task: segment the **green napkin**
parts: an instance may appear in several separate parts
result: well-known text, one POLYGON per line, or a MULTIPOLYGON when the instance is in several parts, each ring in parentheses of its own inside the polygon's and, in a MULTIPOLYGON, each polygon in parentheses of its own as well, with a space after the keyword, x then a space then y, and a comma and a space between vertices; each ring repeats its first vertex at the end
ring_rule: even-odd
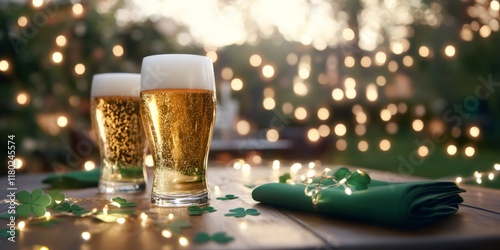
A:
POLYGON ((458 206, 464 199, 458 194, 465 191, 452 182, 438 182, 428 181, 424 182, 396 183, 372 180, 366 190, 353 191, 351 195, 346 194, 343 187, 330 188, 320 191, 319 202, 316 207, 313 205, 311 197, 304 194, 305 186, 301 184, 271 183, 260 185, 252 191, 252 198, 265 204, 314 213, 327 214, 349 219, 381 225, 408 228, 412 228, 425 225, 457 212, 458 206))
POLYGON ((93 187, 97 187, 99 181, 100 175, 100 171, 99 167, 89 171, 75 171, 64 173, 55 173, 48 176, 41 181, 45 184, 50 184, 54 188, 76 188, 93 187))

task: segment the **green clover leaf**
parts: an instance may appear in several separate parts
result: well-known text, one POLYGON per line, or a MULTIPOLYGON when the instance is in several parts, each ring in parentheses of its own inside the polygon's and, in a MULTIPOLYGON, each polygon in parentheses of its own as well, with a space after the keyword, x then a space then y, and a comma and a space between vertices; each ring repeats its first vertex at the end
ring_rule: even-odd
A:
POLYGON ((351 172, 345 167, 341 167, 343 168, 339 168, 334 174, 335 179, 338 181, 342 180, 342 179, 347 177, 351 172))
POLYGON ((228 235, 224 232, 218 232, 211 236, 207 233, 203 232, 199 232, 194 236, 193 241, 197 243, 204 243, 209 241, 212 240, 218 243, 226 243, 231 241, 235 238, 228 235))
POLYGON ((125 199, 120 197, 115 197, 110 200, 117 203, 123 208, 124 207, 135 207, 137 204, 134 202, 129 202, 125 199))
POLYGON ((279 177, 279 183, 287 183, 287 180, 291 179, 291 175, 290 173, 286 173, 280 176, 279 177))
POLYGON ((46 212, 46 207, 51 203, 51 199, 49 195, 43 193, 42 189, 34 189, 31 194, 27 191, 23 190, 18 193, 16 197, 20 204, 16 209, 16 213, 21 217, 28 217, 32 211, 37 218, 43 216, 46 212))
POLYGON ((260 211, 259 213, 256 209, 251 208, 249 209, 245 209, 241 207, 237 207, 239 208, 232 209, 228 211, 231 212, 223 215, 228 217, 233 216, 237 218, 245 217, 247 215, 257 216, 260 215, 260 211))
POLYGON ((67 202, 63 202, 61 205, 56 208, 56 211, 72 213, 75 215, 82 215, 90 212, 90 211, 80 206, 75 204, 71 205, 71 204, 67 202))
POLYGON ((63 203, 65 199, 65 195, 61 193, 57 190, 51 190, 48 195, 50 196, 51 200, 51 202, 48 207, 53 208, 63 203))
POLYGON ((223 197, 218 197, 215 199, 220 200, 230 200, 239 198, 239 197, 232 194, 228 194, 223 197))
POLYGON ((204 207, 203 208, 198 206, 190 206, 186 209, 188 210, 188 215, 193 215, 198 216, 196 215, 201 215, 206 212, 210 212, 209 213, 217 211, 216 209, 210 206, 204 207))

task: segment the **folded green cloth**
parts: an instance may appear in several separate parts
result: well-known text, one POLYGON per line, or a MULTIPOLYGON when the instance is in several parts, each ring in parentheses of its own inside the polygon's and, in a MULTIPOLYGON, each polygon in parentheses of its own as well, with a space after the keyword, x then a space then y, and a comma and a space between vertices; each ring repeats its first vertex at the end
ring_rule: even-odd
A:
POLYGON ((319 196, 319 202, 315 208, 312 202, 312 198, 304 194, 305 185, 300 184, 272 183, 264 184, 254 189, 252 193, 253 199, 262 203, 280 207, 315 213, 334 215, 338 217, 387 226, 392 226, 404 228, 412 228, 425 225, 457 212, 458 206, 463 200, 459 193, 466 192, 452 182, 438 182, 428 181, 424 182, 396 183, 372 180, 366 190, 353 191, 351 195, 346 195, 343 186, 321 190, 319 196))
POLYGON ((75 171, 64 173, 55 173, 48 176, 42 180, 42 183, 51 185, 54 188, 76 188, 93 187, 97 187, 99 181, 100 175, 100 171, 99 167, 89 171, 75 171))

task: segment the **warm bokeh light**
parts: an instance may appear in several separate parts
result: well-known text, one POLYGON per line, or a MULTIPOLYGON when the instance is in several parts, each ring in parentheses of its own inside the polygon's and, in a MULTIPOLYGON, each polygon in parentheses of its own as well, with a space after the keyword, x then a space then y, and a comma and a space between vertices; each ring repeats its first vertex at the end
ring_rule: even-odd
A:
POLYGON ((87 241, 90 240, 91 236, 91 234, 89 232, 85 231, 83 232, 82 232, 81 236, 83 240, 87 241))
POLYGON ((115 45, 114 47, 113 45, 112 51, 114 56, 119 57, 120 57, 124 54, 124 50, 122 46, 120 45, 115 45))
POLYGON ((398 131, 398 127, 397 123, 393 122, 388 122, 386 125, 386 129, 387 133, 393 135, 397 133, 398 131))
POLYGON ((243 88, 243 84, 242 80, 238 78, 233 78, 235 79, 231 80, 231 89, 235 91, 239 91, 243 88))
POLYGON ((390 120, 392 116, 390 111, 387 109, 382 109, 380 112, 380 116, 383 121, 388 121, 390 120))
POLYGON ((421 57, 428 57, 430 55, 430 51, 428 47, 426 46, 421 46, 418 51, 418 52, 421 57))
POLYGON ((266 87, 263 92, 263 96, 266 97, 274 98, 275 94, 274 90, 270 87, 266 87))
POLYGON ((268 97, 264 98, 263 102, 263 106, 266 110, 270 110, 274 109, 276 104, 274 99, 271 97, 268 97))
POLYGON ((451 57, 455 56, 456 50, 454 46, 452 45, 447 45, 444 50, 444 52, 447 57, 451 57))
POLYGON ((297 82, 293 84, 293 89, 294 93, 300 96, 304 96, 307 95, 309 90, 308 89, 307 85, 306 85, 302 82, 297 82))
POLYGON ((363 67, 367 68, 371 66, 372 62, 371 58, 367 56, 363 56, 361 59, 360 63, 362 67, 363 67))
POLYGON ((408 108, 407 104, 403 103, 399 103, 397 107, 399 113, 404 114, 407 112, 408 108))
POLYGON ((288 115, 292 113, 294 110, 294 108, 292 104, 288 102, 284 102, 286 103, 283 103, 282 108, 283 113, 288 115))
POLYGON ((33 7, 38 8, 42 6, 44 1, 42 0, 32 0, 32 3, 33 7))
POLYGON ((379 144, 379 148, 383 151, 387 151, 391 148, 391 144, 389 140, 385 139, 381 140, 379 144))
POLYGON ((387 55, 383 52, 380 51, 375 54, 375 64, 379 65, 379 66, 384 64, 385 63, 387 59, 387 55))
POLYGON ((77 3, 73 5, 72 10, 74 14, 74 15, 78 16, 82 14, 84 10, 82 5, 79 3, 77 3))
POLYGON ((413 130, 417 132, 422 131, 423 127, 424 129, 424 124, 422 120, 418 119, 416 119, 412 122, 412 126, 413 130))
POLYGON ((364 141, 360 141, 358 144, 358 150, 362 152, 366 152, 368 150, 369 146, 368 142, 364 141))
POLYGON ((418 155, 421 157, 426 157, 429 153, 429 149, 425 146, 420 146, 417 151, 418 155))
POLYGON ((250 65, 254 67, 257 67, 261 65, 262 61, 262 60, 261 56, 257 54, 252 54, 254 55, 250 56, 249 61, 250 65))
POLYGON ((486 38, 490 36, 492 31, 491 32, 491 28, 487 25, 483 25, 480 29, 479 32, 480 36, 484 38, 486 38))
POLYGON ((266 133, 266 139, 271 142, 275 142, 279 140, 279 132, 275 129, 269 129, 266 133))
POLYGON ((88 162, 87 160, 84 164, 84 168, 87 172, 88 171, 95 169, 96 166, 94 162, 90 160, 88 162))
POLYGON ((317 115, 320 120, 326 120, 330 117, 330 113, 328 109, 323 107, 323 108, 318 109, 317 115))
POLYGON ((74 70, 77 75, 81 75, 84 74, 86 69, 84 65, 80 63, 76 65, 75 64, 74 70))
POLYGON ((354 99, 357 95, 357 91, 353 88, 349 88, 345 90, 345 95, 347 99, 354 99))
POLYGON ((313 128, 309 129, 307 133, 307 137, 311 142, 315 142, 319 140, 320 136, 319 132, 316 128, 313 128))
POLYGON ((377 100, 378 98, 378 92, 377 85, 371 83, 367 85, 366 90, 366 97, 368 101, 373 102, 377 100))
POLYGON ((403 65, 407 67, 409 67, 413 66, 413 64, 414 62, 412 57, 408 55, 407 54, 404 58, 403 56, 403 65))
POLYGON ((53 62, 57 64, 61 63, 63 61, 63 57, 62 53, 58 52, 54 52, 51 57, 53 62))
POLYGON ((55 39, 57 45, 61 47, 63 47, 67 44, 67 40, 65 36, 64 35, 60 35, 56 37, 56 41, 55 39))
POLYGON ((474 147, 470 146, 467 146, 464 150, 464 152, 467 157, 471 157, 474 156, 475 152, 476 151, 474 147))
POLYGON ((154 162, 153 158, 151 154, 147 154, 149 155, 146 155, 144 162, 147 167, 152 167, 154 166, 154 162))
POLYGON ((265 65, 262 69, 262 73, 264 77, 268 78, 272 78, 274 76, 275 72, 274 67, 270 65, 265 65))
POLYGON ((336 125, 335 125, 334 129, 334 133, 338 136, 344 136, 346 134, 347 130, 346 126, 344 124, 340 123, 336 125))
POLYGON ((347 77, 344 81, 344 85, 346 89, 355 88, 356 86, 356 82, 353 78, 349 77, 347 77))
POLYGON ((248 135, 251 129, 250 123, 248 121, 241 119, 243 120, 239 120, 236 124, 236 129, 237 133, 243 136, 246 135, 248 135))
POLYGON ((20 16, 17 20, 18 25, 21 27, 25 27, 28 23, 28 19, 24 16, 20 16))
POLYGON ((233 76, 233 71, 232 69, 228 67, 224 67, 221 71, 221 75, 222 79, 226 80, 230 80, 233 76))
POLYGON ((65 116, 59 116, 57 119, 57 125, 60 127, 66 127, 68 124, 68 118, 65 116))
POLYGON ((322 125, 320 125, 318 129, 319 135, 322 137, 326 137, 330 135, 330 127, 328 125, 324 124, 322 125))
POLYGON ((206 56, 211 59, 212 62, 214 63, 218 60, 218 56, 216 51, 210 50, 211 51, 207 51, 206 56))
POLYGON ((480 131, 479 127, 475 126, 473 126, 469 128, 469 135, 474 138, 478 137, 480 135, 480 131))
POLYGON ((0 71, 3 71, 4 72, 8 70, 10 66, 8 61, 6 60, 0 60, 0 71))
POLYGON ((376 79, 376 81, 377 85, 381 86, 385 86, 386 82, 386 78, 383 76, 378 76, 376 79))
POLYGON ((346 56, 348 57, 345 57, 344 61, 344 65, 349 68, 353 67, 355 65, 355 61, 354 57, 350 56, 346 56))
POLYGON ((362 124, 359 124, 355 126, 355 131, 356 135, 361 136, 365 135, 366 133, 366 126, 362 124))
POLYGON ((342 100, 344 96, 344 92, 341 89, 337 88, 333 90, 331 95, 334 100, 338 101, 342 100))
POLYGON ((355 118, 357 123, 360 124, 365 124, 367 121, 367 115, 363 112, 358 112, 357 114, 356 112, 355 118))
POLYGON ((30 98, 29 94, 25 93, 26 92, 22 92, 18 94, 16 98, 17 103, 21 105, 24 105, 28 103, 30 98))
POLYGON ((349 28, 345 28, 344 30, 343 28, 342 34, 343 38, 347 41, 352 41, 354 39, 355 35, 354 31, 353 30, 349 28))
POLYGON ((451 156, 455 155, 456 154, 458 150, 456 146, 452 144, 450 145, 448 145, 446 149, 447 154, 451 156))
POLYGON ((398 63, 395 61, 390 61, 388 64, 388 70, 393 73, 397 71, 399 66, 398 67, 398 63))
POLYGON ((336 144, 336 148, 338 151, 342 151, 346 150, 348 145, 347 144, 346 140, 342 139, 340 139, 336 142, 335 146, 336 144))
POLYGON ((303 107, 298 107, 297 109, 296 107, 294 114, 296 119, 301 120, 303 120, 307 118, 307 110, 303 107))

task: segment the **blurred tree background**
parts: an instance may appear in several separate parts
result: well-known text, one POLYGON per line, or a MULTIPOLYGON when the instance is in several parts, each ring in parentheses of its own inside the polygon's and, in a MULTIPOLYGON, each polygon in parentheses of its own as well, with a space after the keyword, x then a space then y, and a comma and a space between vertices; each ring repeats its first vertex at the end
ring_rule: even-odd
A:
POLYGON ((184 53, 206 55, 213 60, 218 91, 218 118, 211 158, 224 164, 239 157, 258 165, 275 159, 292 162, 320 161, 324 164, 343 164, 433 178, 451 178, 500 188, 499 180, 494 178, 500 168, 498 163, 500 108, 500 63, 499 4, 497 0, 442 1, 357 0, 235 1, 149 1, 145 3, 136 0, 86 1, 52 0, 7 0, 0 3, 0 119, 1 139, 15 134, 17 172, 39 172, 91 168, 100 163, 97 148, 92 138, 89 113, 90 84, 94 74, 108 72, 140 72, 142 57, 153 54, 184 53))

